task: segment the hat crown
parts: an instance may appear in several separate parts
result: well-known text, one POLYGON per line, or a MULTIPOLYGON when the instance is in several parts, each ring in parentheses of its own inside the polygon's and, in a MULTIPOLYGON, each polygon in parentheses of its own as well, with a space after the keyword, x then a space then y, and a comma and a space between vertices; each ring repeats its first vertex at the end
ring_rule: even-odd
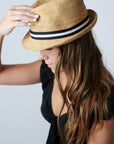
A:
POLYGON ((35 8, 31 11, 36 14, 41 15, 35 23, 31 23, 30 30, 27 32, 22 41, 22 44, 24 48, 29 50, 34 51, 42 50, 59 46, 66 44, 82 36, 91 30, 92 28, 95 24, 97 20, 97 13, 91 9, 87 10, 83 1, 84 0, 36 0, 38 1, 34 2, 32 6, 35 8))
POLYGON ((88 14, 85 6, 83 0, 45 0, 35 1, 35 6, 33 5, 34 8, 36 5, 36 8, 31 11, 37 14, 41 16, 40 17, 39 19, 36 23, 32 23, 31 27, 30 27, 32 31, 39 32, 48 32, 52 31, 63 30, 73 26, 79 23, 86 18, 88 14))

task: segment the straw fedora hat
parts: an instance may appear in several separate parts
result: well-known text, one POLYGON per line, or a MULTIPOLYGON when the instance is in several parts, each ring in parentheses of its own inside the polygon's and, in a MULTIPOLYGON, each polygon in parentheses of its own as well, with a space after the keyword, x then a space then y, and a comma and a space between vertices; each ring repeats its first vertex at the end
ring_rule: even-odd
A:
POLYGON ((97 19, 97 15, 95 11, 88 9, 86 9, 86 7, 83 1, 84 0, 36 0, 38 1, 34 2, 32 6, 35 8, 30 12, 32 12, 37 14, 40 15, 40 16, 37 22, 33 23, 31 23, 30 30, 27 32, 22 41, 22 44, 24 48, 32 51, 37 51, 46 49, 54 47, 63 45, 68 43, 80 37, 90 31, 95 24, 97 19))

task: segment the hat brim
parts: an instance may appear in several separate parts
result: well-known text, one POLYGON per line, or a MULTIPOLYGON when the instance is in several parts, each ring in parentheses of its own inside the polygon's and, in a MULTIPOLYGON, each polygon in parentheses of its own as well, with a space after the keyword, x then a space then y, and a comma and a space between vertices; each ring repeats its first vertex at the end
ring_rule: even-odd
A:
POLYGON ((63 45, 68 43, 84 35, 85 34, 90 31, 95 24, 97 20, 97 16, 96 12, 90 9, 86 10, 88 11, 88 13, 90 20, 90 24, 85 28, 79 32, 71 36, 65 37, 60 39, 44 40, 36 40, 32 38, 31 37, 29 32, 27 32, 22 41, 22 44, 25 49, 32 51, 38 51, 51 48, 63 45))

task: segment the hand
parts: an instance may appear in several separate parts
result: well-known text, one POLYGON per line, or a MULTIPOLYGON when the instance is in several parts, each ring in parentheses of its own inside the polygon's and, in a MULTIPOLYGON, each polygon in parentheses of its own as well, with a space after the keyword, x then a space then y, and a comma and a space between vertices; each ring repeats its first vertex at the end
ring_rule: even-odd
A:
POLYGON ((28 20, 30 22, 35 22, 39 17, 39 16, 31 12, 30 12, 33 8, 31 6, 23 5, 19 5, 17 6, 12 6, 8 11, 6 15, 0 23, 0 35, 4 36, 10 34, 13 30, 16 27, 25 26, 29 26, 30 24, 29 22, 28 24, 28 20))

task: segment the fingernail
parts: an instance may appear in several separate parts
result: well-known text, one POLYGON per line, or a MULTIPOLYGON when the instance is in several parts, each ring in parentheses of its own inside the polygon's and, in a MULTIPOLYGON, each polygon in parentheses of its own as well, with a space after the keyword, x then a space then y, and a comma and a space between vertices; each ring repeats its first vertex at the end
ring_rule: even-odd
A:
POLYGON ((36 21, 36 18, 33 18, 33 21, 36 21))
POLYGON ((28 23, 29 27, 31 24, 32 23, 28 23))
POLYGON ((33 16, 36 18, 37 18, 40 16, 38 15, 33 16))

